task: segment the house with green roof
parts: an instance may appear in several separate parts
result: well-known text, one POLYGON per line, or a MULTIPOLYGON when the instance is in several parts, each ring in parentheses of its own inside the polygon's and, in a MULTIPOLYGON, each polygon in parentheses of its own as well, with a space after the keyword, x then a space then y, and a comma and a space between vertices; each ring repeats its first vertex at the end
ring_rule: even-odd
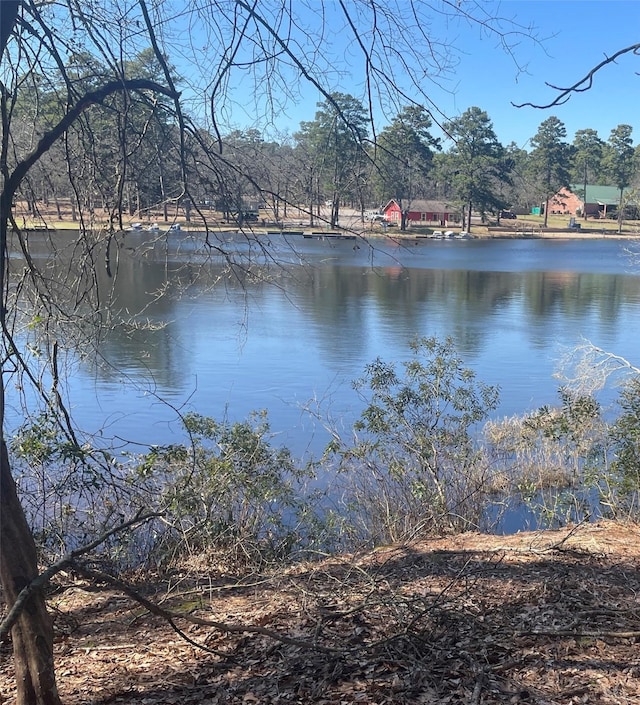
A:
MULTIPOLYGON (((617 211, 620 200, 620 190, 614 186, 606 186, 587 184, 585 193, 585 185, 572 184, 569 188, 563 188, 554 195, 549 201, 549 213, 557 214, 583 216, 586 212, 587 216, 598 218, 613 217, 617 211)), ((632 189, 625 189, 622 194, 626 197, 631 197, 627 202, 627 208, 632 207, 637 211, 640 204, 638 196, 634 198, 632 189)))

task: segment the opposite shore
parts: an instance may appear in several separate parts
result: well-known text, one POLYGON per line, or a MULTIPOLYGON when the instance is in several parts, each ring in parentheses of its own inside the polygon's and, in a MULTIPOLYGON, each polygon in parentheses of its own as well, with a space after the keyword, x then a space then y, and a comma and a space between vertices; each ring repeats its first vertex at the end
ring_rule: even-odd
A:
MULTIPOLYGON (((291 211, 286 218, 261 217, 256 221, 241 223, 223 219, 222 214, 210 212, 193 212, 191 220, 187 221, 183 212, 177 212, 167 217, 160 211, 123 217, 122 222, 124 231, 137 230, 162 233, 172 229, 191 232, 245 232, 259 235, 277 232, 349 235, 367 239, 374 238, 408 239, 429 238, 435 231, 452 232, 459 237, 462 229, 460 224, 452 223, 445 224, 429 223, 413 225, 403 232, 396 224, 391 225, 364 221, 359 210, 344 208, 340 211, 338 227, 331 227, 329 214, 322 211, 310 221, 309 215, 303 211, 291 211)), ((618 222, 613 220, 593 219, 576 221, 565 215, 550 215, 546 227, 543 216, 527 215, 508 221, 482 223, 480 218, 472 220, 470 237, 478 239, 612 239, 631 240, 640 239, 640 221, 625 221, 622 225, 622 232, 618 232, 618 222), (572 220, 574 227, 568 227, 572 220)), ((21 217, 15 219, 27 232, 38 231, 79 231, 80 223, 73 221, 68 213, 60 214, 42 209, 38 218, 21 217)), ((84 226, 100 230, 107 227, 107 222, 98 218, 84 226)))

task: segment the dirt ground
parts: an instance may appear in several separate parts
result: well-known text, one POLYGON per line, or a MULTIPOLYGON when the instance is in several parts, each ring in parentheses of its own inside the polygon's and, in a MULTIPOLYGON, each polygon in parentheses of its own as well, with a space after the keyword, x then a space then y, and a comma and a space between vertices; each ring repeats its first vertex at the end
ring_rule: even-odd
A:
MULTIPOLYGON (((93 586, 71 574, 61 576, 49 599, 56 627, 56 661, 61 699, 67 705, 298 703, 445 703, 628 704, 640 702, 640 527, 603 522, 550 532, 526 533, 503 537, 469 534, 296 565, 272 574, 233 577, 203 564, 134 581, 135 592, 128 596, 111 585, 93 586), (140 603, 152 599, 161 607, 152 616, 140 603)), ((7 705, 14 700, 10 644, 3 644, 0 653, 0 701, 7 705)))

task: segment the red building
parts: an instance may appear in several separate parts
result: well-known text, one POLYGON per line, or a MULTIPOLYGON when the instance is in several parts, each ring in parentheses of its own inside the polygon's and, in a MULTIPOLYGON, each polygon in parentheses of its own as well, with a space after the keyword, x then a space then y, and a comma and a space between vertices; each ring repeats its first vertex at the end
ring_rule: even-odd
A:
MULTIPOLYGON (((597 218, 603 218, 616 213, 618 208, 620 197, 619 189, 614 186, 589 185, 586 188, 586 199, 584 186, 573 185, 569 188, 563 188, 549 199, 549 214, 555 214, 574 215, 581 216, 585 214, 597 218)), ((638 209, 637 198, 627 199, 627 209, 638 209)), ((624 189, 626 195, 630 189, 624 189)))
MULTIPOLYGON (((406 214, 407 222, 412 223, 418 223, 431 224, 436 223, 442 226, 446 225, 448 221, 456 219, 453 207, 441 201, 423 200, 415 200, 410 202, 409 207, 405 208, 406 214)), ((390 222, 400 223, 402 219, 402 210, 396 200, 392 199, 387 204, 382 210, 386 220, 390 222)))

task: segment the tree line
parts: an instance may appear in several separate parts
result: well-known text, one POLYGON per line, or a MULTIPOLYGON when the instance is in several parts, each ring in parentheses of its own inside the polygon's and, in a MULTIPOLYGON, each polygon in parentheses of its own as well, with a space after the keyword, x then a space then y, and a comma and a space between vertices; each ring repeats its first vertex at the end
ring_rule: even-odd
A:
MULTIPOLYGON (((434 136, 434 125, 427 109, 417 104, 404 107, 376 134, 364 102, 349 94, 335 92, 319 103, 313 120, 301 122, 298 131, 280 140, 267 139, 258 129, 236 129, 220 135, 198 128, 186 134, 181 130, 169 97, 157 96, 151 101, 115 94, 105 101, 107 110, 86 112, 70 129, 64 142, 54 145, 23 182, 19 195, 34 214, 38 203, 54 204, 61 214, 63 203, 79 203, 87 213, 105 213, 122 227, 122 216, 162 211, 165 221, 179 213, 190 221, 192 210, 216 208, 229 218, 244 219, 248 198, 265 205, 278 222, 292 205, 306 209, 312 226, 323 205, 330 205, 330 225, 337 226, 342 203, 361 210, 378 208, 394 198, 403 212, 401 228, 405 230, 410 203, 418 199, 438 200, 457 205, 463 216, 463 227, 470 228, 470 212, 491 218, 510 208, 528 210, 547 201, 564 186, 595 184, 616 186, 620 192, 619 214, 622 219, 624 191, 640 181, 640 145, 633 147, 632 126, 620 123, 605 140, 592 128, 579 129, 570 143, 564 123, 554 115, 543 120, 530 140, 531 150, 500 142, 487 111, 474 106, 442 125, 446 138, 434 136)), ((29 149, 65 111, 60 87, 40 76, 13 107, 24 129, 14 137, 18 148, 29 149)), ((67 70, 75 89, 89 90, 103 83, 108 72, 89 55, 72 55, 67 70)), ((153 50, 145 49, 125 65, 125 76, 159 82, 163 70, 153 50)))

